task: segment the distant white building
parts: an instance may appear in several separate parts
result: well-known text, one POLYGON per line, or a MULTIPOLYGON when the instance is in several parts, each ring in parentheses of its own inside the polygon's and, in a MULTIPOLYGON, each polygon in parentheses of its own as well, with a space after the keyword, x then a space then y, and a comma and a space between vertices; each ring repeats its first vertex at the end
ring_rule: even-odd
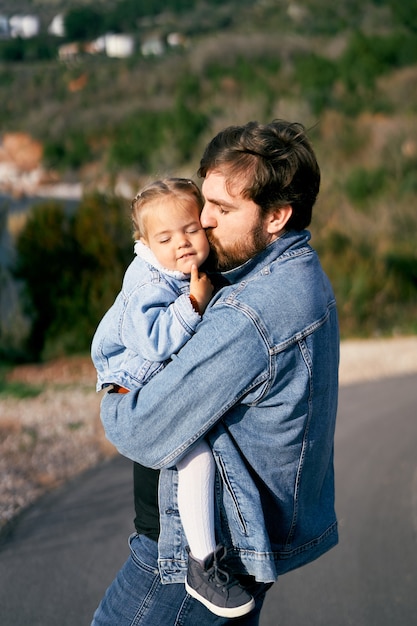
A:
POLYGON ((15 15, 9 18, 9 22, 10 32, 11 36, 15 38, 20 37, 24 39, 30 38, 38 35, 40 30, 40 20, 38 16, 34 15, 15 15))
POLYGON ((141 46, 141 51, 143 56, 160 56, 164 54, 165 48, 164 44, 162 40, 159 36, 152 36, 144 40, 141 46))
POLYGON ((173 32, 167 35, 167 42, 170 47, 175 48, 185 48, 187 45, 187 40, 185 36, 181 33, 175 32, 173 32))
POLYGON ((134 39, 132 36, 125 34, 107 34, 105 37, 105 51, 108 57, 117 58, 126 58, 132 55, 134 51, 135 46, 134 39))
POLYGON ((70 62, 76 60, 83 54, 91 54, 93 55, 101 53, 105 54, 109 57, 120 58, 125 58, 131 56, 134 51, 134 39, 129 35, 124 35, 106 34, 90 42, 80 43, 82 42, 76 42, 64 44, 59 47, 58 52, 59 59, 66 62, 70 62))
POLYGON ((101 52, 105 54, 109 57, 118 58, 125 58, 130 56, 133 54, 135 46, 134 38, 132 36, 124 34, 118 34, 108 33, 101 36, 92 42, 89 46, 88 52, 93 53, 97 53, 101 52))
POLYGON ((60 37, 64 37, 65 35, 64 16, 61 14, 57 14, 53 19, 48 28, 48 33, 52 35, 60 37))
POLYGON ((103 35, 98 38, 94 40, 91 44, 94 48, 97 53, 101 52, 104 53, 106 52, 106 39, 107 35, 103 35))

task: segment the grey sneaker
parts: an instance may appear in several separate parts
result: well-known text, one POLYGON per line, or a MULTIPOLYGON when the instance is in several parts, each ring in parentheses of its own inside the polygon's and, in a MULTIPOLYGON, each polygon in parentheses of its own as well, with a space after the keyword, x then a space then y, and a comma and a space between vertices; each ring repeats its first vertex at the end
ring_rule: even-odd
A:
POLYGON ((224 564, 221 568, 219 564, 226 556, 226 548, 220 544, 213 553, 207 557, 203 564, 197 561, 189 552, 188 569, 185 586, 188 593, 203 604, 213 613, 221 617, 234 618, 247 614, 256 606, 253 598, 237 581, 224 564))

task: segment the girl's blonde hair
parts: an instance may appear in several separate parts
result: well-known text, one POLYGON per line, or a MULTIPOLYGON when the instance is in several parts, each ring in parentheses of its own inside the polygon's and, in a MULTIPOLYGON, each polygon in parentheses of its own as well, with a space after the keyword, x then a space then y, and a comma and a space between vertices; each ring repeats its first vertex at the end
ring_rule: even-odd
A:
POLYGON ((133 226, 133 236, 136 241, 142 237, 146 237, 146 217, 148 213, 146 209, 151 207, 156 201, 165 199, 169 197, 178 200, 179 203, 187 203, 191 202, 197 205, 201 214, 204 202, 201 192, 197 185, 190 179, 174 177, 168 177, 153 182, 145 186, 134 198, 131 205, 131 214, 133 226))

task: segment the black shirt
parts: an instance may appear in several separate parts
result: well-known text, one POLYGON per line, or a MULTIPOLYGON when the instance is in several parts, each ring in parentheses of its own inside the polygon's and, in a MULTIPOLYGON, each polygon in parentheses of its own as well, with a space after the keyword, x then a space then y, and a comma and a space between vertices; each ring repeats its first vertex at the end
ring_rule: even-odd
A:
POLYGON ((133 470, 135 517, 134 524, 137 533, 142 534, 156 541, 158 540, 160 527, 159 522, 158 490, 159 470, 149 469, 134 462, 133 470))

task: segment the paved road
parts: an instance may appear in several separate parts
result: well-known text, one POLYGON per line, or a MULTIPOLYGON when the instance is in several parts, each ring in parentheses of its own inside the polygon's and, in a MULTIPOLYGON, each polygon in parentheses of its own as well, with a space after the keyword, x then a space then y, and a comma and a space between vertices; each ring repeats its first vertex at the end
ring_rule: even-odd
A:
POLYGON ((272 589, 265 605, 261 626, 403 626, 414 626, 417 622, 417 375, 342 388, 336 438, 336 467, 337 507, 340 531, 340 544, 316 562, 283 577, 272 589))
MULTIPOLYGON (((417 376, 410 376, 342 388, 336 440, 337 502, 341 539, 339 546, 313 564, 282 577, 269 593, 260 626, 413 626, 417 620, 417 376)), ((12 537, 0 547, 0 626, 88 626, 93 611, 107 585, 128 554, 126 539, 132 529, 131 464, 120 458, 94 470, 45 498, 21 519, 12 537)))

